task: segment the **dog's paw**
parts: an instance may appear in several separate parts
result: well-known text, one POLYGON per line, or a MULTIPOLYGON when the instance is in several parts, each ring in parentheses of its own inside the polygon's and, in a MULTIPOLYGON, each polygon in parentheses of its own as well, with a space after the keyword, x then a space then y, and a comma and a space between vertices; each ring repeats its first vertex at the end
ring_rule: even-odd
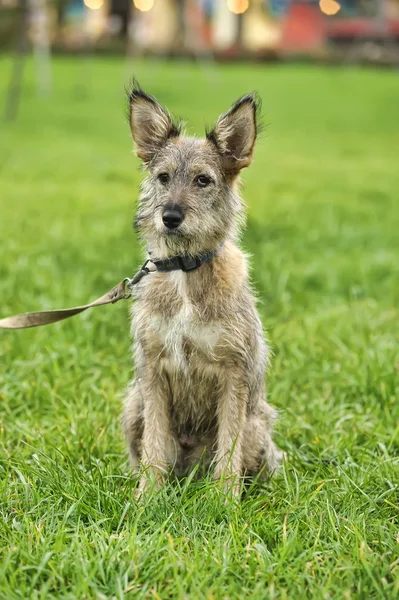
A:
POLYGON ((276 446, 274 446, 273 451, 269 457, 268 464, 268 468, 269 472, 274 472, 278 470, 281 466, 287 459, 287 454, 276 446))
POLYGON ((151 494, 157 491, 161 488, 164 481, 164 475, 158 470, 147 470, 142 476, 140 480, 137 488, 134 493, 134 498, 138 501, 151 494))
POLYGON ((232 502, 239 501, 241 497, 241 493, 242 491, 241 486, 239 481, 233 480, 235 481, 227 481, 222 483, 222 488, 225 498, 224 504, 227 506, 231 504, 232 502))
POLYGON ((286 453, 279 448, 272 442, 264 450, 262 458, 262 470, 265 478, 268 474, 270 475, 276 472, 284 461, 286 460, 286 453))
POLYGON ((217 481, 217 485, 225 497, 225 504, 227 505, 234 501, 239 500, 241 496, 242 488, 240 475, 222 472, 219 474, 213 476, 217 481))

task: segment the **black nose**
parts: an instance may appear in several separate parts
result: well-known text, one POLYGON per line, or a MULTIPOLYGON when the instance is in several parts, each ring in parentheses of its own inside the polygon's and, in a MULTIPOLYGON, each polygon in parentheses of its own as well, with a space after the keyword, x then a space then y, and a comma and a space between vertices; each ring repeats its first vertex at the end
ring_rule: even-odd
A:
POLYGON ((180 207, 175 206, 173 207, 165 207, 164 211, 162 215, 162 219, 165 226, 169 229, 176 229, 182 222, 184 218, 183 212, 180 207))

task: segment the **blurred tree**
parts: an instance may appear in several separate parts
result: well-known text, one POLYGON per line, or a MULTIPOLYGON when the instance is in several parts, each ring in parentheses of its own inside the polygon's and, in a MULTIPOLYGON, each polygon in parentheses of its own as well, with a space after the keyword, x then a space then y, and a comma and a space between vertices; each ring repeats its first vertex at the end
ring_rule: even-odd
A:
POLYGON ((131 20, 131 16, 134 11, 132 10, 133 6, 132 0, 111 0, 109 4, 110 8, 108 13, 113 17, 117 17, 120 21, 120 27, 119 34, 123 39, 127 39, 128 35, 129 28, 129 24, 131 20))
POLYGON ((51 68, 49 22, 49 18, 48 5, 46 0, 29 0, 29 17, 31 28, 30 34, 32 42, 36 66, 36 72, 37 88, 39 95, 46 95, 50 93, 52 80, 51 68))
POLYGON ((5 101, 4 116, 5 120, 13 120, 17 118, 19 108, 25 62, 28 46, 28 39, 27 35, 29 15, 28 0, 20 0, 19 5, 19 21, 16 38, 16 46, 12 63, 11 75, 5 101))
POLYGON ((56 13, 56 20, 57 26, 60 30, 64 25, 65 23, 66 9, 69 3, 69 0, 54 0, 55 7, 56 13))
POLYGON ((236 15, 237 23, 236 37, 235 44, 240 51, 243 47, 243 19, 244 15, 245 14, 241 13, 236 15))
POLYGON ((175 0, 177 17, 177 31, 176 44, 178 52, 184 50, 186 45, 186 30, 185 7, 185 0, 175 0))
POLYGON ((9 50, 16 38, 20 27, 21 7, 19 6, 7 6, 1 5, 1 0, 0 1, 0 51, 9 50))

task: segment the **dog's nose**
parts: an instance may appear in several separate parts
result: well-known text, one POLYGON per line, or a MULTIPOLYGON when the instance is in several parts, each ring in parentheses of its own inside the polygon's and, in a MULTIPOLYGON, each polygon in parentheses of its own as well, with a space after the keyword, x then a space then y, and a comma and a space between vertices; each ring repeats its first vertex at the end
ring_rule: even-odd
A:
POLYGON ((176 229, 182 222, 184 218, 183 212, 180 207, 175 206, 173 207, 166 207, 162 215, 162 219, 165 226, 169 229, 176 229))

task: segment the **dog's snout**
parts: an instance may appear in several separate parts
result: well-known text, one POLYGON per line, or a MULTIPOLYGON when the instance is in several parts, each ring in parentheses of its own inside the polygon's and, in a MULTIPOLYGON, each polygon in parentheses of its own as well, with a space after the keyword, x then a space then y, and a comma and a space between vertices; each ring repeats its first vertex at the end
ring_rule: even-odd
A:
POLYGON ((165 226, 169 229, 176 229, 183 221, 184 217, 182 209, 178 206, 166 206, 163 212, 162 217, 163 222, 165 226))

